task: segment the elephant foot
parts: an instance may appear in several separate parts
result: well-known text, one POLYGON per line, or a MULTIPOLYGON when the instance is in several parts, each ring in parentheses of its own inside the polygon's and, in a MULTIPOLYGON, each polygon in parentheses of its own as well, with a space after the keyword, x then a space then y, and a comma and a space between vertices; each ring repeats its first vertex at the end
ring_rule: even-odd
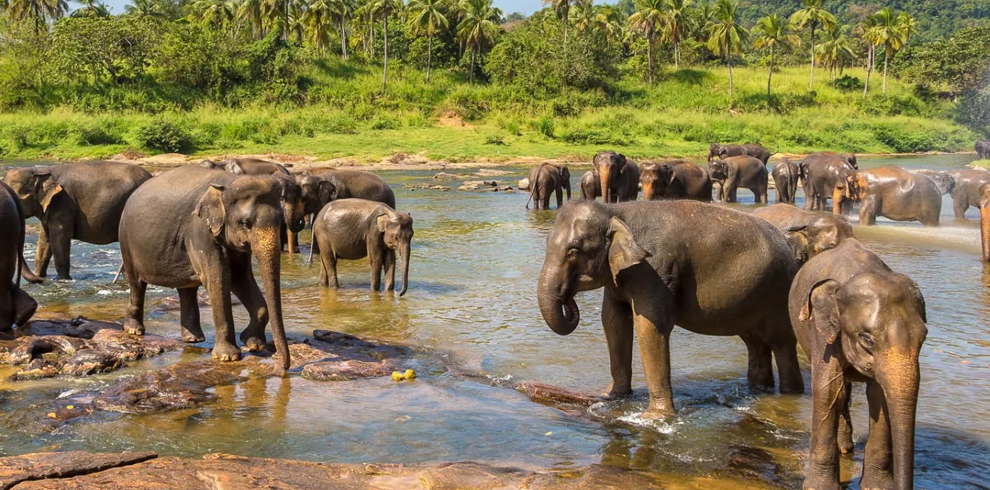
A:
POLYGON ((872 470, 866 469, 860 484, 861 490, 890 490, 895 488, 893 476, 888 472, 884 470, 872 470))
POLYGON ((819 476, 810 476, 806 477, 802 486, 803 490, 842 490, 838 480, 831 477, 825 476, 817 477, 819 476))
POLYGON ((143 336, 145 332, 145 326, 141 323, 134 319, 130 318, 125 320, 123 329, 125 333, 133 335, 138 335, 143 336))
POLYGON ((619 386, 613 382, 608 388, 603 395, 606 399, 615 399, 628 397, 632 394, 632 390, 630 385, 626 384, 619 386))
POLYGON ((851 427, 848 427, 840 421, 837 442, 838 448, 841 454, 848 455, 853 453, 854 449, 854 443, 852 437, 852 432, 851 427))
POLYGON ((201 328, 190 329, 186 327, 182 327, 181 332, 181 340, 186 343, 199 343, 205 341, 205 335, 201 328))
POLYGON ((237 361, 240 360, 241 356, 240 350, 235 346, 226 342, 218 342, 215 346, 212 352, 212 357, 217 360, 223 362, 237 361))
POLYGON ((656 407, 651 403, 650 407, 646 411, 642 413, 641 417, 651 420, 661 420, 676 417, 676 411, 671 407, 656 407))
POLYGON ((249 352, 259 352, 265 350, 267 342, 264 335, 259 335, 253 332, 246 330, 240 336, 242 342, 249 352))

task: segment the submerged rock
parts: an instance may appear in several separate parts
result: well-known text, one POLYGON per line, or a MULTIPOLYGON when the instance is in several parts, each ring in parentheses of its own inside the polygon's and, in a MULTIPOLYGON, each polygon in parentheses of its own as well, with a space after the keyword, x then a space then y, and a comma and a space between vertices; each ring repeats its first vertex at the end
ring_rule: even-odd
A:
POLYGON ((554 406, 566 404, 569 405, 579 405, 588 406, 606 400, 600 396, 581 393, 573 391, 547 384, 532 382, 521 382, 516 385, 515 389, 523 393, 533 401, 554 406))
POLYGON ((83 451, 71 451, 67 452, 53 452, 37 453, 0 458, 0 490, 7 490, 25 481, 48 479, 60 479, 100 472, 112 468, 134 464, 156 458, 156 454, 152 452, 122 453, 94 453, 83 451))
POLYGON ((210 360, 175 364, 168 368, 118 382, 101 391, 93 403, 96 408, 106 411, 134 414, 143 414, 195 407, 204 402, 213 399, 216 394, 209 389, 222 385, 227 385, 247 379, 243 363, 220 363, 210 360))
POLYGON ((512 186, 500 186, 497 181, 492 180, 490 181, 466 181, 457 189, 461 191, 474 191, 489 192, 508 191, 512 191, 512 186))

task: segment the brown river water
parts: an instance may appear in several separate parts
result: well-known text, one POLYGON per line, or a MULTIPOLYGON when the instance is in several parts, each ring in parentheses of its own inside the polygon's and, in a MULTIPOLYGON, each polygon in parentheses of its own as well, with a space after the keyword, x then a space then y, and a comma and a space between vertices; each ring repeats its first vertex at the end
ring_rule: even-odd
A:
MULTIPOLYGON (((315 329, 335 330, 417 346, 417 380, 401 384, 383 377, 345 382, 317 382, 297 377, 260 379, 216 389, 220 399, 197 409, 150 415, 117 415, 66 424, 51 433, 29 433, 16 424, 18 411, 37 409, 43 401, 102 386, 179 360, 201 359, 207 355, 172 353, 136 363, 115 373, 85 378, 0 383, 0 454, 9 455, 46 450, 149 450, 168 455, 197 456, 212 452, 318 461, 424 463, 471 460, 530 468, 569 468, 599 463, 656 472, 670 488, 800 488, 809 442, 811 397, 751 393, 746 386, 746 349, 738 338, 707 337, 676 329, 671 341, 674 396, 679 415, 672 421, 652 423, 637 417, 647 403, 641 363, 634 361, 634 399, 593 405, 585 418, 535 403, 506 385, 528 379, 590 393, 600 393, 609 383, 607 352, 599 321, 600 291, 579 294, 583 324, 567 338, 552 333, 542 320, 535 299, 536 284, 554 211, 525 211, 526 193, 478 193, 453 190, 408 190, 406 184, 434 184, 433 171, 382 172, 396 191, 399 208, 412 213, 415 223, 410 289, 405 297, 370 292, 366 261, 340 263, 340 291, 321 290, 317 284, 318 269, 306 267, 309 232, 302 234, 303 254, 283 258, 283 304, 289 337, 303 339, 315 329), (726 470, 731 459, 753 448, 773 463, 749 476, 726 470), (486 374, 488 383, 454 376, 444 366, 486 374)), ((954 221, 948 195, 943 201, 943 227, 928 230, 915 223, 894 223, 880 218, 877 228, 856 227, 856 234, 894 269, 909 275, 920 285, 928 301, 929 335, 922 353, 922 384, 918 411, 916 485, 926 489, 990 489, 990 270, 979 262, 978 211, 970 210, 967 223, 954 221)), ((41 305, 37 317, 122 319, 127 300, 126 286, 107 285, 120 262, 117 245, 97 246, 75 242, 72 250, 73 282, 25 286, 41 305)), ((865 394, 854 388, 855 455, 844 459, 843 480, 857 490, 867 425, 865 394)), ((913 168, 959 168, 973 158, 965 155, 861 159, 861 168, 892 164, 913 168)), ((179 338, 178 311, 154 314, 147 321, 149 332, 179 338)), ((511 167, 512 175, 494 178, 513 185, 528 169, 511 167)), ((175 291, 151 287, 148 305, 175 291)), ((235 306, 238 331, 246 324, 246 312, 235 306)), ((752 207, 752 194, 743 190, 739 208, 752 207)), ((32 264, 36 238, 30 235, 27 256, 32 264)), ((212 336, 207 307, 203 329, 212 336)))

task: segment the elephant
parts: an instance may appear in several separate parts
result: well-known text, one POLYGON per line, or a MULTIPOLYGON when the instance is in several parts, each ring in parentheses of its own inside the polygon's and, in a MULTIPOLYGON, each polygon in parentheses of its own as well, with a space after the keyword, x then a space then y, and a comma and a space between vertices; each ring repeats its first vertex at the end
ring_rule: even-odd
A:
POLYGON ((652 163, 643 165, 641 172, 641 179, 643 190, 644 200, 665 199, 690 199, 707 202, 712 200, 712 183, 707 171, 702 167, 694 163, 681 161, 672 162, 652 163))
POLYGON ((990 141, 984 140, 978 140, 975 144, 975 148, 977 155, 978 159, 985 159, 990 158, 990 141))
POLYGON ((581 178, 579 183, 581 198, 583 200, 594 200, 598 197, 602 196, 600 180, 596 176, 592 170, 589 170, 584 173, 581 178))
POLYGON ((919 354, 927 334, 925 300, 918 286, 907 276, 891 271, 883 261, 858 241, 851 238, 809 260, 796 275, 789 293, 789 315, 800 344, 811 362, 813 394, 813 419, 811 425, 810 462, 804 483, 804 489, 840 490, 840 453, 852 450, 852 428, 849 419, 849 400, 852 382, 866 382, 870 419, 869 436, 866 444, 860 489, 914 489, 913 478, 915 417, 920 379, 919 354))
POLYGON ((604 202, 609 203, 632 201, 636 200, 639 191, 640 171, 637 165, 633 162, 628 160, 624 155, 611 151, 602 151, 595 156, 593 162, 593 173, 599 181, 604 202))
POLYGON ((854 238, 852 226, 841 216, 833 216, 802 210, 791 204, 782 203, 756 209, 752 214, 768 221, 784 234, 793 247, 795 255, 802 264, 824 251, 834 248, 847 239, 854 238))
MULTIPOLYGON (((829 198, 835 199, 837 183, 845 183, 849 176, 855 176, 857 170, 854 164, 850 162, 849 157, 830 152, 828 153, 818 153, 807 156, 800 164, 800 171, 806 200, 805 209, 810 211, 814 210, 821 211, 825 210, 829 198)), ((851 211, 851 201, 844 210, 840 205, 838 211, 844 214, 851 211)), ((843 192, 840 185, 839 195, 843 192)))
POLYGON ((45 278, 51 258, 54 254, 57 279, 70 280, 70 252, 72 239, 99 245, 117 242, 119 221, 126 202, 136 189, 151 178, 150 174, 139 166, 119 162, 90 161, 79 163, 38 167, 17 168, 7 172, 5 180, 17 193, 27 217, 38 217, 43 229, 39 235, 34 274, 45 278))
MULTIPOLYGON (((570 171, 566 165, 544 163, 529 170, 528 177, 531 193, 530 198, 534 203, 534 209, 549 209, 550 197, 552 193, 556 193, 557 207, 562 206, 565 189, 568 201, 571 199, 570 171)), ((528 210, 528 200, 526 206, 528 210)))
POLYGON ((798 165, 788 159, 774 163, 771 173, 775 184, 776 203, 787 203, 794 204, 796 199, 796 194, 800 173, 798 165))
POLYGON ((373 173, 364 171, 344 169, 329 168, 315 171, 311 174, 322 176, 332 176, 336 185, 338 199, 355 198, 381 202, 394 209, 396 205, 394 193, 390 187, 383 178, 373 173))
POLYGON ((859 215, 861 225, 870 226, 875 224, 877 215, 884 216, 895 221, 919 221, 926 226, 938 226, 942 203, 941 194, 935 183, 926 176, 912 173, 902 168, 893 166, 885 166, 857 172, 856 177, 848 176, 841 198, 861 202, 859 215))
POLYGON ((769 152, 766 148, 759 144, 753 143, 749 143, 742 145, 722 145, 719 143, 712 143, 708 155, 708 162, 710 162, 715 158, 723 159, 734 156, 752 156, 760 160, 766 165, 773 153, 769 152))
POLYGON ((25 232, 25 215, 19 198, 13 189, 5 183, 0 182, 0 229, 6 230, 6 239, 0 242, 0 294, 0 335, 9 336, 15 326, 20 327, 26 325, 36 311, 38 303, 19 286, 24 267, 23 251, 25 232))
POLYGON ((944 195, 951 193, 955 186, 955 181, 953 176, 950 172, 944 171, 936 171, 925 169, 918 170, 915 170, 914 173, 925 175, 931 179, 939 189, 940 193, 944 195))
POLYGON ((276 173, 288 176, 290 174, 287 168, 281 164, 271 161, 252 158, 232 158, 219 162, 214 162, 210 160, 205 160, 198 165, 207 168, 221 169, 235 174, 258 175, 271 175, 276 173))
POLYGON ((552 331, 563 336, 575 331, 581 316, 574 298, 577 292, 605 288, 601 314, 609 354, 612 383, 607 395, 619 396, 631 393, 633 333, 638 336, 650 397, 647 418, 674 414, 670 381, 669 336, 675 324, 698 334, 742 337, 749 351, 748 383, 756 389, 774 389, 773 359, 779 371, 781 393, 802 393, 804 388, 796 353, 796 340, 786 312, 786 292, 800 265, 793 257, 784 236, 766 221, 728 208, 688 200, 632 202, 608 205, 590 201, 576 201, 563 205, 548 236, 545 260, 538 281, 537 296, 541 314, 552 331))
POLYGON ((981 234, 982 258, 984 262, 990 262, 990 183, 981 186, 979 192, 980 199, 979 203, 981 218, 981 234))
POLYGON ((756 203, 767 203, 768 173, 764 163, 755 157, 744 155, 724 158, 711 163, 708 170, 712 180, 720 182, 719 200, 726 202, 737 202, 737 191, 739 187, 747 188, 753 192, 756 203))
POLYGON ((248 310, 250 322, 239 338, 250 351, 261 351, 266 345, 265 329, 270 318, 274 341, 283 369, 289 369, 290 359, 283 320, 280 286, 280 268, 281 248, 279 232, 284 220, 280 203, 282 180, 269 176, 238 175, 223 171, 180 167, 162 173, 137 190, 127 202, 120 220, 120 245, 123 265, 130 288, 130 300, 123 327, 127 333, 143 335, 145 291, 149 284, 178 289, 182 341, 193 343, 205 340, 200 322, 197 292, 202 284, 209 294, 216 334, 212 356, 219 361, 234 361, 241 357, 236 343, 230 295, 234 294, 248 310), (263 295, 252 271, 252 255, 257 259, 264 290, 263 295))
POLYGON ((358 260, 368 256, 371 268, 371 291, 379 291, 381 287, 381 274, 384 267, 386 276, 386 290, 394 291, 395 281, 396 251, 400 255, 402 263, 402 287, 398 296, 402 296, 407 292, 411 242, 414 232, 411 214, 398 212, 382 203, 360 199, 338 199, 323 208, 317 216, 313 226, 313 241, 310 254, 310 264, 314 253, 319 253, 321 258, 320 285, 338 288, 337 259, 358 260))
POLYGON ((303 212, 304 216, 316 215, 326 204, 337 198, 337 181, 334 176, 328 174, 314 175, 310 173, 303 173, 295 176, 296 183, 299 185, 302 197, 303 205, 303 212))
POLYGON ((956 219, 965 219, 965 213, 971 207, 975 207, 980 208, 980 196, 979 189, 984 185, 990 183, 990 172, 974 169, 966 169, 956 171, 948 172, 952 179, 953 183, 953 187, 950 193, 953 203, 954 215, 956 219))

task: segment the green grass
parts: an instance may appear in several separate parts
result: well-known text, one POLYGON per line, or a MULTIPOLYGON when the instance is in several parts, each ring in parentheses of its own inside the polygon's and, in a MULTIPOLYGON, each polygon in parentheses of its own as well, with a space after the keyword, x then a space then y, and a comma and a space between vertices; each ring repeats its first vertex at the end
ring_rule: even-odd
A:
MULTIPOLYGON (((309 85, 306 104, 300 107, 261 106, 233 109, 210 106, 156 116, 143 113, 86 114, 62 108, 46 113, 21 112, 0 114, 0 158, 21 160, 108 157, 130 148, 151 154, 173 150, 199 155, 271 152, 374 162, 397 153, 419 154, 431 160, 468 161, 476 159, 509 160, 520 157, 584 158, 602 149, 614 149, 633 157, 702 156, 712 141, 733 142, 757 141, 778 152, 801 153, 823 150, 874 153, 929 151, 957 151, 971 148, 975 134, 948 118, 954 108, 950 102, 926 102, 914 96, 910 86, 889 79, 887 96, 879 94, 880 76, 872 79, 875 90, 864 100, 861 88, 845 91, 832 88, 826 71, 817 69, 816 93, 808 92, 808 67, 789 67, 774 75, 774 100, 769 105, 766 96, 766 70, 757 67, 733 69, 736 95, 730 102, 725 68, 667 71, 652 88, 629 76, 618 82, 612 91, 569 92, 549 100, 536 101, 512 87, 466 84, 454 75, 435 71, 433 84, 424 84, 421 72, 408 68, 397 69, 386 96, 380 93, 380 73, 374 67, 330 62, 310 66, 305 73, 309 85), (164 121, 168 121, 170 144, 151 143, 164 121), (449 121, 463 121, 465 126, 448 126, 449 121)), ((850 70, 846 73, 863 80, 864 71, 850 70)))
POLYGON ((973 161, 970 165, 975 168, 979 168, 990 169, 990 159, 980 159, 982 160, 977 160, 973 161))

